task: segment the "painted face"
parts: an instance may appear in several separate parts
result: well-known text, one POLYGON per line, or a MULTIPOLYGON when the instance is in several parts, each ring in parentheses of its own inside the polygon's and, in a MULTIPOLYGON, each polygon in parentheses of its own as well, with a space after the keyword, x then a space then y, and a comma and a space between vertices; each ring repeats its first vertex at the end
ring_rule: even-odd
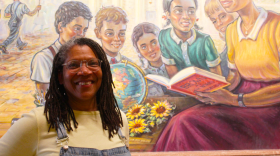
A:
POLYGON ((62 44, 66 43, 67 41, 76 36, 83 37, 84 37, 88 29, 89 23, 89 21, 80 16, 74 19, 64 27, 60 27, 60 41, 63 42, 62 44))
MULTIPOLYGON (((102 79, 102 72, 101 68, 97 71, 94 72, 90 70, 86 67, 86 63, 84 61, 82 65, 77 73, 73 73, 65 66, 63 66, 63 73, 59 73, 59 80, 60 84, 63 84, 69 98, 74 101, 79 100, 91 100, 95 98, 96 98, 97 91, 98 91, 101 85, 102 79)), ((89 60, 93 58, 97 58, 93 51, 88 46, 84 46, 74 45, 76 46, 72 47, 69 53, 65 62, 66 63, 73 60, 77 60, 80 61, 85 60, 89 60)))
POLYGON ((171 13, 167 12, 167 19, 168 17, 171 21, 172 26, 175 28, 175 31, 186 32, 190 31, 193 26, 194 26, 196 19, 196 8, 195 4, 193 0, 173 0, 170 7, 170 12, 171 13))
POLYGON ((224 9, 228 12, 233 13, 231 12, 236 12, 242 9, 250 3, 252 3, 252 0, 219 0, 224 9))
POLYGON ((220 6, 219 10, 214 12, 213 14, 209 15, 210 20, 212 21, 216 29, 220 32, 225 34, 227 26, 231 23, 234 19, 233 15, 232 15, 228 13, 221 7, 220 6))
POLYGON ((154 62, 159 60, 160 58, 161 60, 161 53, 159 45, 157 38, 154 34, 150 33, 146 33, 142 36, 140 37, 137 43, 137 46, 142 56, 145 58, 150 62, 154 62))
POLYGON ((122 22, 118 23, 120 24, 114 24, 116 23, 112 21, 112 22, 103 21, 103 25, 99 33, 97 33, 97 36, 100 40, 101 38, 102 46, 102 47, 106 53, 108 55, 113 57, 117 55, 117 54, 123 46, 124 43, 126 38, 125 34, 127 25, 122 22))

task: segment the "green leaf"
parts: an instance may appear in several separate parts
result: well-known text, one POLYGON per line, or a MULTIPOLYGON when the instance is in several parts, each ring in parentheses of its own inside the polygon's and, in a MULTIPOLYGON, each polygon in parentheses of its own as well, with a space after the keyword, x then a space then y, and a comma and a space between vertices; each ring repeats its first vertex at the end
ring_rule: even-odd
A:
POLYGON ((162 121, 159 117, 156 122, 157 126, 158 125, 162 123, 162 121))
POLYGON ((148 128, 147 128, 143 131, 146 133, 148 133, 152 131, 148 128))
POLYGON ((130 133, 130 137, 134 137, 135 135, 135 133, 130 133))

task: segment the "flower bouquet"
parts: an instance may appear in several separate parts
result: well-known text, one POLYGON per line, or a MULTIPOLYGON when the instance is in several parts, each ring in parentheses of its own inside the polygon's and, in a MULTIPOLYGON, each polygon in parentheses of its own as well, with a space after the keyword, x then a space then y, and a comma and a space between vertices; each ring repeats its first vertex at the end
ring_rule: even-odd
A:
POLYGON ((160 101, 155 102, 157 103, 149 104, 151 103, 141 104, 135 104, 131 107, 128 110, 126 114, 129 124, 130 136, 133 137, 139 136, 144 133, 149 133, 153 132, 151 131, 155 126, 159 126, 160 124, 165 123, 169 120, 168 119, 174 115, 174 111, 176 107, 171 104, 166 100, 162 102, 160 101))

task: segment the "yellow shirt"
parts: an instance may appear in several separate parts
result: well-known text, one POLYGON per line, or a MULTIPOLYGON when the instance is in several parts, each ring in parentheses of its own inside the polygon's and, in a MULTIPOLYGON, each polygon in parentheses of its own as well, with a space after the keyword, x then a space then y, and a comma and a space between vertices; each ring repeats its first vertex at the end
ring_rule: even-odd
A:
MULTIPOLYGON (((45 117, 43 113, 44 108, 37 108, 32 110, 29 114, 24 114, 22 118, 15 123, 0 140, 0 156, 31 156, 35 155, 44 156, 58 156, 60 149, 62 145, 56 143, 57 134, 55 130, 53 129, 48 132, 48 125, 45 117)), ((74 111, 75 116, 78 123, 78 127, 76 130, 73 125, 72 127, 74 131, 67 132, 69 139, 69 146, 77 147, 94 148, 101 150, 124 146, 125 145, 120 139, 118 135, 115 135, 110 141, 108 138, 108 131, 104 131, 102 127, 101 117, 100 116, 99 111, 85 112, 87 111, 74 111)), ((121 111, 123 120, 124 126, 122 130, 123 135, 128 139, 129 135, 129 131, 127 119, 124 113, 121 111)), ((64 146, 65 142, 62 143, 64 146)))
POLYGON ((233 69, 237 69, 243 78, 247 80, 258 81, 269 81, 280 80, 279 54, 280 50, 280 15, 260 8, 260 14, 252 30, 246 38, 241 31, 241 21, 242 21, 240 17, 234 22, 228 26, 226 33, 226 39, 228 50, 228 54, 229 68, 233 69))

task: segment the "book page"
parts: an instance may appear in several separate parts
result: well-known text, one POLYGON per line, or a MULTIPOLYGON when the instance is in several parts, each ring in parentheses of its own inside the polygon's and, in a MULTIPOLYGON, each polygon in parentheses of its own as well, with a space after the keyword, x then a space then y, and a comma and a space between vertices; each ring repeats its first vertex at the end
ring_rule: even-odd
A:
POLYGON ((169 85, 171 86, 173 84, 177 83, 177 82, 182 80, 183 79, 184 79, 189 76, 195 73, 195 71, 194 67, 190 67, 186 68, 182 70, 175 75, 171 78, 170 83, 169 85))
POLYGON ((151 74, 149 74, 144 77, 150 80, 165 86, 167 87, 171 86, 169 84, 169 79, 165 77, 157 75, 151 74))

